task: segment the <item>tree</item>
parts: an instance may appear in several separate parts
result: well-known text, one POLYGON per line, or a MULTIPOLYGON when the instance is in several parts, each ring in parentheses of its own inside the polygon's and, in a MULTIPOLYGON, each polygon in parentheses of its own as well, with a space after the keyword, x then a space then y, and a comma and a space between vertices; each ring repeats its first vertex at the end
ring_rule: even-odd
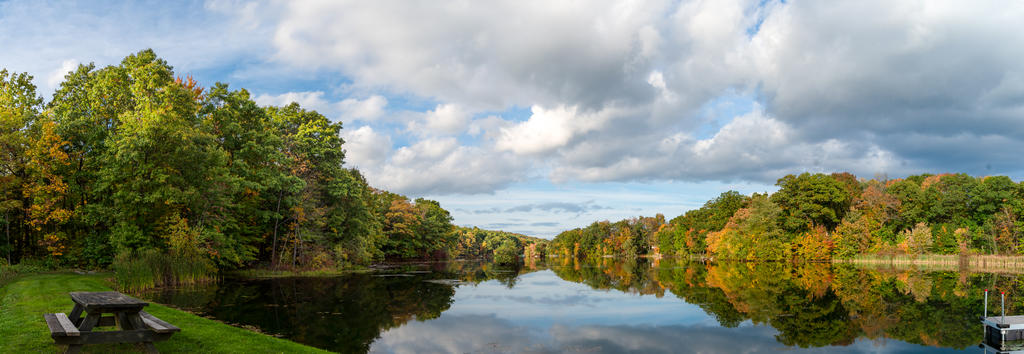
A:
POLYGON ((893 225, 892 221, 897 219, 901 204, 899 199, 886 192, 884 185, 877 181, 870 181, 860 194, 855 197, 850 210, 832 235, 837 255, 845 258, 866 252, 879 243, 888 242, 895 242, 898 231, 893 231, 891 227, 882 227, 893 225))
POLYGON ((37 127, 36 123, 43 100, 36 93, 36 88, 32 82, 32 77, 26 73, 14 74, 4 69, 0 71, 0 199, 0 212, 4 213, 4 233, 7 256, 12 263, 14 259, 23 257, 35 243, 29 236, 25 227, 24 210, 29 204, 23 192, 23 185, 27 182, 29 160, 26 153, 33 144, 33 127, 37 127), (11 231, 12 224, 20 238, 15 238, 11 231), (11 257, 11 251, 16 251, 16 257, 11 257))
POLYGON ((421 198, 416 198, 415 204, 420 220, 417 226, 417 236, 423 239, 425 249, 425 253, 432 253, 436 256, 446 256, 445 253, 453 242, 453 232, 454 228, 451 223, 452 219, 449 212, 443 209, 437 201, 429 200, 421 198))
POLYGON ((378 249, 383 238, 380 222, 373 212, 371 204, 371 188, 358 170, 352 169, 341 170, 340 176, 328 182, 326 193, 326 202, 335 206, 326 214, 328 226, 332 231, 330 240, 335 246, 335 251, 343 260, 358 263, 363 263, 382 257, 378 249))
POLYGON ((980 184, 978 180, 965 174, 944 174, 927 177, 921 184, 925 198, 932 201, 928 214, 929 222, 934 223, 952 222, 961 225, 973 221, 973 212, 981 203, 979 196, 980 184))
POLYGON ((1002 254, 1020 254, 1022 246, 1020 240, 1020 232, 1018 214, 1011 206, 1005 204, 997 213, 993 221, 994 247, 997 250, 1002 250, 1002 254))
POLYGON ((899 248, 908 254, 917 255, 927 253, 931 247, 933 242, 931 229, 923 222, 918 224, 911 230, 905 230, 899 235, 900 239, 899 248))
POLYGON ((880 240, 875 237, 875 232, 881 228, 882 224, 875 217, 860 210, 852 210, 836 229, 832 236, 834 241, 835 251, 836 255, 842 258, 849 258, 869 251, 880 240))
POLYGON ((778 223, 783 210, 777 205, 765 194, 754 194, 751 198, 749 205, 737 211, 722 230, 708 234, 707 241, 708 245, 707 252, 717 258, 730 259, 786 259, 789 255, 789 245, 778 223))
POLYGON ((519 248, 513 240, 504 240, 498 248, 494 250, 494 262, 506 265, 513 265, 518 263, 520 252, 519 248))
POLYGON ((229 184, 226 154, 215 145, 215 137, 201 127, 200 99, 192 89, 174 81, 171 66, 148 50, 126 57, 122 65, 129 75, 128 87, 135 105, 131 110, 122 114, 115 134, 109 138, 102 159, 97 190, 109 196, 104 214, 112 227, 110 243, 118 250, 165 247, 169 228, 181 219, 186 220, 190 228, 197 229, 205 240, 211 256, 223 262, 238 262, 242 260, 239 254, 222 252, 230 249, 217 242, 216 228, 208 227, 209 216, 225 207, 223 197, 229 184))
POLYGON ((822 174, 804 173, 798 176, 788 175, 778 180, 776 184, 781 189, 772 195, 771 200, 782 208, 781 223, 783 229, 792 234, 810 230, 814 226, 820 225, 832 230, 838 225, 849 208, 852 199, 844 184, 832 177, 822 174))
MULTIPOLYGON (((217 233, 211 233, 229 256, 219 258, 236 265, 253 259, 259 253, 258 244, 270 237, 272 262, 277 262, 277 236, 282 229, 281 220, 287 218, 285 213, 297 204, 297 196, 305 185, 300 178, 290 174, 291 161, 285 155, 283 139, 270 115, 253 101, 246 90, 231 91, 226 84, 216 83, 203 97, 203 106, 201 110, 203 128, 215 137, 217 147, 227 155, 227 169, 222 192, 217 196, 209 196, 206 203, 224 205, 221 209, 211 210, 207 217, 216 227, 217 233)), ((190 79, 184 86, 195 88, 190 79)))
POLYGON ((699 209, 687 211, 684 215, 680 215, 669 222, 672 227, 666 228, 665 232, 659 235, 659 242, 664 254, 666 249, 679 253, 704 253, 706 246, 706 237, 711 232, 722 230, 733 215, 748 203, 749 197, 743 195, 738 192, 730 190, 707 202, 699 209))
POLYGON ((654 236, 658 243, 659 251, 662 255, 675 255, 687 252, 687 248, 683 247, 678 247, 676 244, 676 240, 682 241, 684 236, 682 231, 682 227, 679 225, 669 223, 664 225, 657 231, 654 236))
POLYGON ((64 149, 68 143, 55 133, 55 123, 45 120, 40 122, 40 133, 26 153, 29 159, 27 181, 23 190, 25 198, 29 201, 27 224, 36 231, 42 233, 41 243, 45 245, 48 253, 52 256, 60 256, 64 254, 67 240, 61 226, 71 218, 72 211, 67 209, 65 199, 68 187, 59 171, 63 167, 69 165, 69 158, 64 149))
POLYGON ((832 235, 825 231, 824 226, 817 226, 811 230, 803 233, 799 237, 794 240, 795 257, 804 260, 811 261, 830 260, 832 256, 835 245, 832 235))
POLYGON ((71 163, 62 175, 69 186, 64 198, 73 212, 72 218, 65 223, 64 234, 78 249, 64 259, 76 259, 81 265, 98 266, 110 264, 113 254, 108 237, 110 233, 109 194, 101 191, 99 174, 105 162, 112 136, 116 135, 122 117, 126 117, 135 107, 135 99, 129 86, 132 79, 124 65, 110 66, 97 70, 93 64, 79 66, 76 70, 67 74, 47 106, 48 111, 57 125, 57 133, 68 142, 66 149, 71 163))
POLYGON ((420 220, 416 208, 406 198, 402 197, 393 199, 387 212, 384 216, 383 229, 386 240, 383 250, 385 255, 406 258, 416 257, 420 255, 419 251, 425 248, 423 241, 417 236, 416 231, 419 227, 420 220))
POLYGON ((341 124, 293 103, 283 107, 259 107, 245 90, 232 90, 220 82, 206 90, 193 77, 176 77, 172 67, 150 50, 143 50, 99 70, 94 64, 82 65, 66 75, 43 112, 43 98, 36 96, 31 76, 0 71, 0 212, 3 216, 0 250, 10 262, 46 254, 61 255, 60 261, 83 266, 107 266, 118 252, 140 250, 196 255, 210 259, 223 268, 243 266, 256 261, 269 261, 273 267, 286 258, 294 266, 325 266, 368 262, 387 254, 399 256, 442 256, 453 246, 451 215, 435 201, 419 200, 413 205, 407 198, 373 189, 358 170, 345 168, 341 124))

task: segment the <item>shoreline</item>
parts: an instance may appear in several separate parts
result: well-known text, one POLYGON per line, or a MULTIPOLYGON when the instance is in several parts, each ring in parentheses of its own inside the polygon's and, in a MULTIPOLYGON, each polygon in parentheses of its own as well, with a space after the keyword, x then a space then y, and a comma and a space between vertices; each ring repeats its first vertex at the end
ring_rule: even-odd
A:
POLYGON ((974 255, 921 255, 917 256, 897 255, 888 256, 880 255, 860 255, 851 258, 843 259, 832 259, 832 264, 849 264, 875 266, 890 266, 896 268, 912 267, 939 270, 950 270, 974 272, 1001 273, 1024 273, 1024 256, 974 255))
POLYGON ((923 268, 941 270, 953 270, 979 272, 1005 273, 1009 271, 1024 274, 1024 256, 982 255, 949 255, 933 254, 912 256, 908 255, 882 255, 868 254, 860 255, 849 258, 837 258, 814 260, 768 260, 746 259, 724 259, 692 254, 691 255, 673 256, 658 255, 643 257, 655 261, 666 259, 684 260, 702 262, 768 263, 791 263, 796 264, 815 263, 848 264, 859 265, 905 267, 913 266, 923 268))
MULTIPOLYGON (((72 291, 108 291, 113 290, 109 279, 112 273, 81 274, 66 272, 49 272, 45 273, 23 274, 0 286, 0 339, 0 352, 53 352, 60 349, 50 337, 45 322, 40 314, 70 311, 73 304, 68 295, 72 291)), ((147 300, 150 304, 145 311, 183 329, 168 340, 154 343, 160 352, 239 352, 270 353, 293 352, 327 353, 326 351, 289 340, 227 324, 147 300)), ((88 353, 113 352, 138 352, 133 344, 99 344, 85 346, 83 351, 88 353)))

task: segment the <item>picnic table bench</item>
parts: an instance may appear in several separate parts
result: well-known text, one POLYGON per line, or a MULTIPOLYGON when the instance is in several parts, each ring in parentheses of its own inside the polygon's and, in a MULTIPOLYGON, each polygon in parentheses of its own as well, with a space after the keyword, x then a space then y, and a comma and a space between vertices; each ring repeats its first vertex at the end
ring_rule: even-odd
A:
POLYGON ((45 314, 44 318, 50 330, 51 336, 58 345, 67 345, 65 353, 78 353, 83 345, 105 343, 139 343, 148 353, 158 353, 152 343, 168 339, 180 329, 142 310, 149 303, 114 291, 106 292, 71 292, 70 296, 76 304, 70 314, 59 313, 45 314), (109 331, 93 331, 94 327, 117 326, 119 330, 109 331), (102 316, 109 313, 112 316, 102 316))

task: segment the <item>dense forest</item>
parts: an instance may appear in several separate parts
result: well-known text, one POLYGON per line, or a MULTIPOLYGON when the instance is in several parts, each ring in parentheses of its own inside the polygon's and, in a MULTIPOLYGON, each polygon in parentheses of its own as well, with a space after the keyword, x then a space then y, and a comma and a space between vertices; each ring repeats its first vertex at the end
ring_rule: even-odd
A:
POLYGON ((725 192, 698 208, 665 222, 663 216, 634 218, 616 222, 596 222, 587 227, 562 232, 551 242, 549 253, 568 257, 589 258, 605 256, 634 257, 647 254, 678 255, 698 254, 719 259, 754 260, 781 260, 788 259, 821 260, 867 254, 894 255, 947 254, 982 254, 1015 255, 1024 254, 1024 242, 1021 238, 1024 225, 1024 183, 1016 183, 1006 176, 973 177, 965 174, 918 175, 900 179, 859 179, 850 173, 818 174, 787 175, 777 181, 778 191, 772 194, 758 193, 748 196, 732 191, 725 192))
POLYGON ((497 249, 519 256, 529 243, 525 238, 509 237, 493 240, 482 230, 455 232, 450 214, 435 201, 411 198, 371 187, 357 169, 344 168, 345 152, 340 134, 342 124, 294 103, 283 107, 260 107, 245 89, 233 90, 221 82, 204 89, 192 77, 176 77, 172 67, 149 49, 124 58, 120 64, 99 68, 92 64, 82 65, 67 74, 49 102, 39 96, 29 74, 0 71, 0 255, 6 264, 40 259, 52 266, 104 267, 117 260, 157 253, 176 259, 196 259, 222 269, 258 265, 316 268, 366 263, 380 259, 494 255, 497 249))
POLYGON ((510 264, 517 263, 521 254, 527 259, 542 258, 546 256, 546 250, 547 240, 511 232, 485 230, 477 228, 457 227, 455 231, 455 243, 450 256, 454 258, 471 259, 491 259, 500 264, 510 264))

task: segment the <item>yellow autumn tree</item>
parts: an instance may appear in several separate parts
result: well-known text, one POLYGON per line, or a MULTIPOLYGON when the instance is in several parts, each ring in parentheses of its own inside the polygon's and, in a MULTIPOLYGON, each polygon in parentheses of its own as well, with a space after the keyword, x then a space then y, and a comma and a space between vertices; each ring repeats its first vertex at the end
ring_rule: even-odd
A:
POLYGON ((64 201, 69 187, 58 171, 62 166, 67 166, 70 162, 68 154, 63 150, 67 144, 55 131, 55 122, 45 120, 40 123, 40 136, 29 148, 26 152, 29 161, 27 169, 30 176, 23 188, 23 194, 31 203, 28 208, 28 225, 41 234, 40 242, 52 256, 64 255, 66 244, 64 233, 58 228, 72 217, 72 211, 66 208, 64 201))
POLYGON ((823 226, 818 225, 810 230, 803 233, 796 241, 796 252, 798 256, 804 260, 810 261, 817 260, 826 260, 831 259, 834 247, 834 243, 831 235, 827 232, 823 226))
POLYGON ((905 253, 913 255, 918 255, 927 253, 933 242, 931 229, 926 223, 922 222, 915 225, 914 229, 902 231, 899 236, 900 240, 898 247, 905 253))

